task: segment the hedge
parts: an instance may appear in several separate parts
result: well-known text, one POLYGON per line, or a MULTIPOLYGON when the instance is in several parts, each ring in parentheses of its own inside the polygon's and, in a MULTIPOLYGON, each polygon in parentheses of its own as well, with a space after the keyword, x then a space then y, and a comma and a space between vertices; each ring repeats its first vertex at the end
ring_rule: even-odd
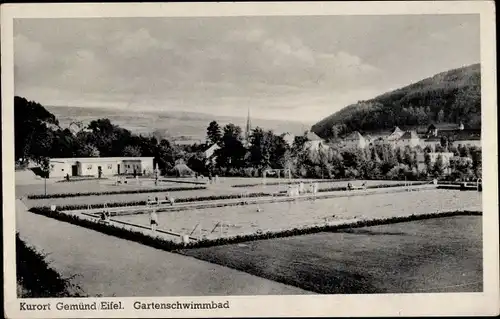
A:
POLYGON ((360 220, 356 222, 337 225, 305 226, 305 227, 279 231, 272 231, 258 234, 240 235, 229 237, 214 239, 203 239, 185 244, 171 241, 158 237, 152 237, 141 232, 126 229, 109 224, 103 224, 90 220, 48 209, 31 208, 31 212, 74 224, 85 227, 110 235, 129 240, 167 251, 175 251, 181 249, 189 249, 239 243, 256 240, 262 240, 295 236, 317 233, 321 232, 336 231, 341 229, 365 227, 413 221, 441 217, 447 217, 463 215, 476 216, 482 216, 482 212, 476 211, 462 211, 440 212, 417 215, 413 214, 409 216, 383 218, 370 220, 360 220))
POLYGON ((56 181, 56 183, 60 183, 75 182, 87 181, 96 180, 106 180, 109 178, 102 178, 94 177, 92 178, 84 178, 72 179, 70 178, 69 180, 63 179, 65 180, 60 180, 56 181))
MULTIPOLYGON (((240 184, 232 185, 232 187, 237 188, 249 187, 264 186, 262 185, 268 186, 287 185, 295 184, 299 182, 298 180, 294 180, 296 181, 288 182, 278 182, 264 183, 266 184, 260 183, 244 184, 240 184)), ((314 182, 320 183, 324 183, 335 182, 344 181, 344 179, 339 179, 333 180, 327 179, 329 180, 315 180, 314 182)), ((345 179, 346 182, 350 179, 345 179)))
POLYGON ((17 282, 24 289, 22 295, 17 297, 24 298, 63 297, 86 297, 79 292, 74 292, 81 290, 78 286, 71 284, 70 278, 63 278, 45 261, 45 256, 38 252, 32 247, 28 246, 25 242, 21 240, 18 233, 16 233, 16 262, 17 282))
POLYGON ((180 191, 199 190, 203 190, 207 187, 178 187, 176 188, 151 189, 122 190, 120 191, 90 192, 80 193, 67 193, 43 194, 31 194, 27 195, 27 199, 38 199, 61 198, 91 196, 115 195, 124 194, 152 193, 163 192, 175 192, 180 191))
MULTIPOLYGON (((233 195, 217 195, 207 196, 193 197, 181 198, 175 199, 175 203, 184 203, 202 201, 210 201, 228 199, 232 199, 243 198, 243 196, 239 194, 235 194, 233 195)), ((99 204, 85 204, 63 205, 57 206, 58 209, 62 211, 72 210, 89 209, 97 209, 104 208, 105 204, 103 202, 99 204)), ((116 202, 106 203, 106 207, 110 208, 117 207, 143 206, 147 204, 147 200, 139 200, 141 201, 120 202, 116 202)), ((267 196, 273 196, 269 193, 264 193, 251 193, 244 197, 247 198, 260 197, 267 196)), ((49 208, 44 206, 39 208, 49 208)))
POLYGON ((192 181, 181 180, 171 179, 159 179, 159 181, 166 182, 171 182, 180 183, 189 184, 202 185, 206 185, 207 183, 208 182, 192 181))
MULTIPOLYGON (((406 186, 409 184, 401 183, 394 183, 392 184, 386 184, 370 185, 366 186, 366 189, 391 188, 394 187, 401 187, 406 186)), ((329 188, 319 189, 318 192, 342 191, 348 191, 347 187, 331 187, 333 188, 329 188)), ((411 186, 416 186, 429 184, 429 182, 412 182, 411 186)))
MULTIPOLYGON (((405 186, 405 183, 399 183, 395 184, 384 184, 367 186, 367 188, 371 188, 392 187, 405 186)), ((353 179, 337 179, 335 180, 321 180, 313 181, 316 183, 344 182, 349 182, 353 179)), ((270 183, 266 183, 265 186, 288 185, 297 184, 299 181, 295 181, 291 182, 286 182, 282 183, 276 182, 270 183)), ((259 184, 245 184, 233 185, 232 187, 238 188, 241 187, 246 187, 261 186, 265 185, 261 183, 259 184)), ((430 181, 408 181, 415 185, 422 185, 430 183, 430 181)), ((333 190, 346 190, 346 187, 334 187, 326 189, 333 190)), ((306 181, 305 184, 309 184, 309 181, 306 181)), ((322 189, 318 191, 323 191, 322 189)))

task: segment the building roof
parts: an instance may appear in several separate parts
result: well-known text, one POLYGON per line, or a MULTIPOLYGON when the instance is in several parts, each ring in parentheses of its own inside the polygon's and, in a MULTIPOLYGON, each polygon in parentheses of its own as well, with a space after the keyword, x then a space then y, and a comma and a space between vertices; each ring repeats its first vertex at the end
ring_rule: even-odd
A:
POLYGON ((396 126, 391 133, 392 134, 399 133, 403 134, 404 132, 397 126, 396 126))
POLYGON ((356 132, 353 132, 344 139, 347 140, 353 140, 357 141, 365 139, 364 138, 358 131, 354 131, 356 132))
POLYGON ((310 131, 308 133, 307 131, 306 138, 310 141, 320 141, 322 140, 318 135, 317 136, 314 132, 310 131))
POLYGON ((173 170, 177 172, 181 175, 188 175, 193 173, 194 171, 185 164, 181 163, 180 163, 176 165, 175 165, 173 169, 173 170))
POLYGON ((433 129, 444 130, 444 131, 449 130, 457 130, 460 128, 460 124, 452 123, 437 123, 439 124, 432 123, 434 124, 430 124, 428 128, 429 130, 433 129))
POLYGON ((121 161, 142 160, 151 160, 155 158, 153 157, 80 157, 76 158, 50 158, 50 161, 55 162, 102 162, 121 161))
POLYGON ((404 135, 404 131, 403 131, 398 127, 397 126, 393 129, 392 133, 386 138, 390 141, 398 140, 399 139, 404 135))
POLYGON ((177 140, 173 140, 172 143, 176 145, 187 145, 202 144, 202 141, 198 139, 181 139, 177 140))
POLYGON ((417 139, 419 138, 418 135, 415 131, 408 131, 404 133, 401 137, 401 139, 417 139))
POLYGON ((220 146, 216 144, 212 144, 211 146, 205 149, 204 153, 207 158, 213 156, 215 152, 216 151, 220 149, 220 146))

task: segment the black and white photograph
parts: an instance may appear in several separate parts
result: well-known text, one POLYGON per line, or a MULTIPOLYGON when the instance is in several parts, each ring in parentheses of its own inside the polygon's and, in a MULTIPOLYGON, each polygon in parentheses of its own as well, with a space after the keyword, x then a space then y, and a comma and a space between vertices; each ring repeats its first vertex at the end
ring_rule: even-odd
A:
MULTIPOLYGON (((236 14, 218 15, 188 14, 168 16, 90 15, 83 9, 82 16, 26 17, 11 19, 12 95, 2 94, 11 111, 2 106, 2 137, 11 154, 4 153, 4 200, 11 203, 3 218, 12 220, 10 235, 4 232, 4 244, 12 244, 13 308, 17 316, 29 318, 56 310, 55 316, 99 316, 104 310, 149 315, 184 316, 178 311, 197 311, 194 316, 212 316, 234 307, 231 297, 294 296, 295 303, 320 295, 352 296, 401 295, 426 296, 430 294, 492 296, 498 307, 498 288, 485 280, 485 265, 498 272, 498 241, 485 254, 486 236, 498 235, 496 142, 495 60, 485 62, 484 41, 493 40, 484 35, 482 12, 387 14, 326 14, 318 7, 317 14, 236 14), (12 136, 6 141, 6 124, 12 136), (486 99, 485 88, 494 89, 486 99), (11 172, 6 176, 6 161, 11 172)), ((489 272, 489 278, 498 283, 498 274, 489 272)))

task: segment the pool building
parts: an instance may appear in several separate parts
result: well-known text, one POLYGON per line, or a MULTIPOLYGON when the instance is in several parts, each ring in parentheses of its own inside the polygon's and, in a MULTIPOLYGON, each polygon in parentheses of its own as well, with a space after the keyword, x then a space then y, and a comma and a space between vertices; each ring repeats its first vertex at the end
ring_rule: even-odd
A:
POLYGON ((154 168, 153 157, 89 157, 85 158, 50 158, 50 178, 72 176, 98 176, 100 170, 103 176, 126 175, 131 175, 135 173, 141 175, 153 172, 154 168))

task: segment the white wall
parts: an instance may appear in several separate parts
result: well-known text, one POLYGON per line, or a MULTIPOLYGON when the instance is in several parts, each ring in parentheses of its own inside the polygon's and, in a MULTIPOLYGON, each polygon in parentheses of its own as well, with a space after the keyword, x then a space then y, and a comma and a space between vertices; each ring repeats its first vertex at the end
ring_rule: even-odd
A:
POLYGON ((153 160, 152 158, 150 159, 142 159, 141 161, 142 169, 142 173, 145 169, 146 170, 146 174, 155 172, 154 171, 154 167, 153 160))
POLYGON ((50 164, 50 171, 49 176, 50 178, 54 177, 58 177, 58 178, 67 176, 65 175, 67 174, 72 175, 71 166, 72 163, 64 162, 55 162, 51 161, 50 164))

